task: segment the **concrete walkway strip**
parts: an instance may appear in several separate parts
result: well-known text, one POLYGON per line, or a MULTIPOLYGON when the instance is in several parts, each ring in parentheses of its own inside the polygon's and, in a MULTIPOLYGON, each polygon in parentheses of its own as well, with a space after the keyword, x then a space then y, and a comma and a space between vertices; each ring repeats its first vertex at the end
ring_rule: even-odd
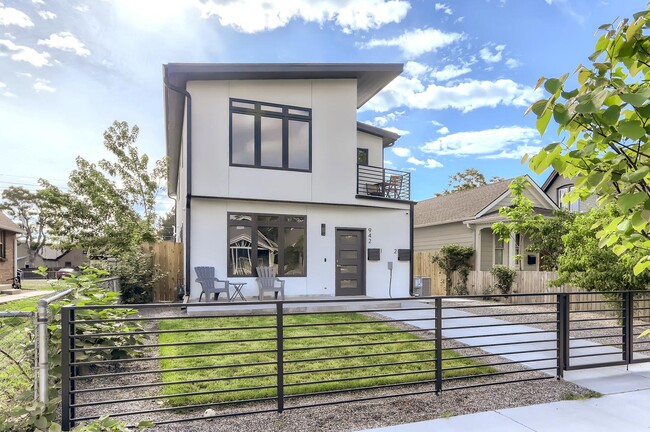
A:
POLYGON ((0 304, 32 297, 42 296, 48 294, 48 291, 30 290, 26 290, 17 294, 0 296, 0 304))

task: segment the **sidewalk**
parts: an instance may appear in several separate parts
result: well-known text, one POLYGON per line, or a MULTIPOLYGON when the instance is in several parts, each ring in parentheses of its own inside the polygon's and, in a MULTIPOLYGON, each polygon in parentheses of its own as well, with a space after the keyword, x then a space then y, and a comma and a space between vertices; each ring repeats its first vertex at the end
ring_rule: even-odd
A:
MULTIPOLYGON (((624 366, 605 367, 564 372, 564 379, 586 388, 602 393, 604 397, 582 400, 568 401, 499 410, 374 429, 364 432, 458 432, 479 430, 483 432, 547 432, 568 431, 575 432, 622 431, 629 432, 650 430, 650 363, 629 365, 629 369, 624 366)), ((468 318, 474 314, 446 308, 443 312, 443 317, 469 317, 446 321, 443 325, 443 336, 451 338, 462 338, 464 344, 475 346, 485 344, 512 341, 532 341, 519 345, 523 349, 549 348, 555 345, 553 333, 546 333, 525 325, 489 328, 493 336, 474 339, 470 336, 486 335, 486 329, 452 329, 446 328, 473 325, 493 325, 506 322, 486 317, 468 318), (532 332, 523 336, 502 334, 515 332, 532 332)), ((407 323, 425 329, 434 327, 433 312, 429 307, 420 311, 401 311, 382 313, 392 318, 423 318, 432 317, 431 321, 412 321, 407 323)), ((571 349, 581 346, 590 347, 580 352, 603 353, 597 361, 611 361, 617 351, 620 359, 620 351, 584 340, 570 340, 571 349)), ((532 358, 544 357, 542 353, 503 355, 503 357, 519 361, 530 368, 549 367, 552 375, 555 362, 550 353, 547 360, 531 363, 532 358)), ((498 355, 502 347, 487 347, 483 349, 498 355)), ((577 360, 590 361, 586 358, 577 360)))
MULTIPOLYGON (((471 431, 492 432, 552 432, 565 431, 578 432, 623 431, 627 432, 648 431, 650 426, 650 365, 632 365, 629 372, 623 367, 612 367, 580 371, 578 379, 568 379, 581 385, 589 383, 587 387, 597 391, 610 390, 617 388, 620 392, 611 393, 599 398, 571 401, 563 401, 545 404, 499 410, 441 419, 374 429, 364 432, 456 432, 471 431), (642 386, 644 390, 636 390, 642 386)), ((577 372, 571 372, 567 375, 572 375, 577 372)))
POLYGON ((17 294, 7 295, 0 295, 0 304, 22 299, 33 297, 42 296, 49 294, 50 292, 46 291, 34 290, 26 290, 17 294))

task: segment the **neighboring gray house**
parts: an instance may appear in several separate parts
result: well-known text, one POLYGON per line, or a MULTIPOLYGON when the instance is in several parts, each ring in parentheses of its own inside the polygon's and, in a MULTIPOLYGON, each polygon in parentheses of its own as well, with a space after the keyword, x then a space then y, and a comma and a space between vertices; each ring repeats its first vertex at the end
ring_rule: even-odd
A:
MULTIPOLYGON (((504 220, 499 214, 499 208, 510 205, 511 201, 511 194, 508 187, 514 179, 509 179, 476 188, 441 196, 418 202, 414 211, 414 251, 424 251, 433 252, 448 244, 458 244, 475 249, 473 268, 484 272, 496 265, 506 265, 527 271, 539 270, 539 254, 525 252, 527 239, 515 234, 507 244, 498 238, 491 229, 493 223, 504 220), (523 255, 521 262, 515 262, 515 255, 523 255)), ((544 215, 549 215, 558 208, 530 177, 526 176, 529 184, 524 193, 533 203, 537 212, 544 215)))
POLYGON ((87 255, 79 248, 68 250, 59 250, 46 245, 41 248, 35 258, 35 262, 30 266, 27 262, 27 246, 24 244, 18 244, 17 255, 18 268, 23 269, 31 268, 46 267, 51 270, 57 270, 61 268, 77 268, 88 261, 87 255))
POLYGON ((562 199, 565 194, 574 189, 574 179, 568 179, 558 174, 554 169, 543 184, 541 188, 558 207, 567 209, 574 211, 585 212, 597 205, 597 200, 594 195, 583 201, 581 200, 571 203, 564 203, 562 199))

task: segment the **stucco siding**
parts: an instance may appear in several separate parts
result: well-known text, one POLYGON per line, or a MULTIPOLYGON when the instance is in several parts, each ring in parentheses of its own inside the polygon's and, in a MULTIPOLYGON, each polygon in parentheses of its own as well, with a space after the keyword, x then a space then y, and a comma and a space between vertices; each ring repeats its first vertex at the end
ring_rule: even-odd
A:
POLYGON ((383 167, 383 143, 382 138, 376 136, 365 132, 357 131, 357 148, 364 149, 368 149, 368 165, 378 167, 383 167))

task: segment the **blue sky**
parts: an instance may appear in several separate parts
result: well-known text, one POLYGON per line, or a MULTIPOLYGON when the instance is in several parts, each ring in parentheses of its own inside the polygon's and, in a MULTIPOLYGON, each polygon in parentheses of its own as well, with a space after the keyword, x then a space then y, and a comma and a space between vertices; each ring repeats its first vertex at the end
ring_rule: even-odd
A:
MULTIPOLYGON (((532 152, 554 139, 552 130, 542 139, 534 129, 535 117, 522 115, 529 104, 541 96, 532 89, 540 76, 552 77, 573 71, 578 64, 587 62, 596 39, 593 32, 601 24, 645 8, 644 0, 559 0, 353 0, 81 0, 0 0, 0 160, 0 191, 14 183, 32 187, 41 176, 63 187, 77 155, 93 161, 105 156, 101 133, 116 119, 140 125, 139 147, 153 159, 164 156, 162 64, 172 62, 404 62, 405 72, 359 112, 359 119, 403 134, 393 150, 386 151, 386 167, 413 171, 413 199, 425 199, 446 187, 449 175, 473 166, 490 176, 512 177, 529 171, 519 162, 523 153, 532 152)), ((160 198, 160 210, 170 207, 169 199, 160 198)), ((533 176, 540 184, 545 178, 533 176)))

